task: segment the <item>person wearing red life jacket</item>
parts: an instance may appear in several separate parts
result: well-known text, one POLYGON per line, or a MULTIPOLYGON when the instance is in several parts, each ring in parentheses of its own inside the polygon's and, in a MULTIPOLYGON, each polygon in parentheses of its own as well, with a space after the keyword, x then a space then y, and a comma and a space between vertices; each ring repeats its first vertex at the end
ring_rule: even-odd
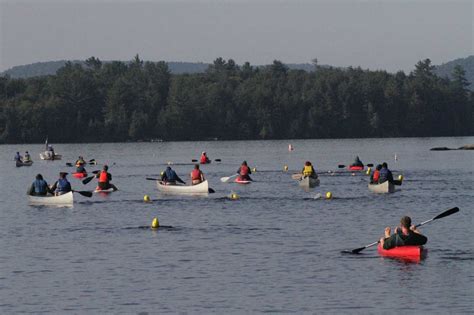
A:
POLYGON ((115 191, 119 189, 114 185, 109 182, 112 180, 112 176, 108 171, 108 166, 104 164, 103 169, 103 170, 99 172, 96 176, 97 179, 98 177, 98 185, 96 189, 97 190, 107 190, 111 188, 115 191))
POLYGON ((246 161, 243 161, 242 165, 241 165, 237 171, 238 175, 239 173, 238 180, 243 181, 252 181, 252 180, 249 175, 251 174, 251 171, 249 167, 248 166, 246 161))
POLYGON ((378 184, 380 175, 380 171, 382 167, 381 163, 376 166, 376 170, 373 173, 371 179, 371 184, 378 184))
POLYGON ((206 164, 211 163, 211 162, 207 155, 205 151, 203 151, 200 158, 200 164, 206 164))
POLYGON ((206 180, 205 179, 203 173, 200 169, 198 164, 197 163, 194 167, 193 171, 190 174, 192 185, 196 185, 201 183, 206 180))

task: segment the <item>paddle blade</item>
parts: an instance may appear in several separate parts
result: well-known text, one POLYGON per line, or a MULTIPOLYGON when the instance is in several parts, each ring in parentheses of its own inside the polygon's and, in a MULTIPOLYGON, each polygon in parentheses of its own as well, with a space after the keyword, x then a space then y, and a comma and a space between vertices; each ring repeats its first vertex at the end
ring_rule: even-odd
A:
POLYGON ((208 188, 208 193, 215 193, 215 190, 211 188, 208 188))
POLYGON ((298 173, 294 174, 291 175, 292 179, 297 180, 301 180, 302 178, 302 174, 298 173))
POLYGON ((370 163, 365 166, 369 167, 373 167, 375 165, 370 163))
POLYGON ((213 161, 217 162, 221 162, 221 159, 216 159, 213 161))
POLYGON ((338 168, 345 168, 345 165, 338 165, 338 168))
POLYGON ((93 193, 90 191, 73 191, 73 192, 81 194, 82 196, 89 197, 89 198, 93 196, 93 193))
POLYGON ((193 162, 198 162, 198 160, 194 159, 190 160, 193 162))
POLYGON ((67 166, 72 167, 74 165, 71 163, 66 163, 67 166))
POLYGON ((436 220, 450 215, 455 213, 459 211, 459 208, 458 207, 454 207, 454 208, 448 210, 444 212, 433 218, 433 220, 436 220))
POLYGON ((220 178, 221 182, 225 182, 224 183, 228 181, 230 178, 231 177, 224 177, 220 178))
POLYGON ((159 181, 159 179, 155 178, 151 178, 147 177, 146 180, 157 181, 159 181))
POLYGON ((402 185, 402 181, 398 180, 393 180, 393 182, 391 182, 395 185, 400 186, 402 185))
POLYGON ((87 184, 96 176, 91 176, 86 178, 81 182, 85 185, 87 184))

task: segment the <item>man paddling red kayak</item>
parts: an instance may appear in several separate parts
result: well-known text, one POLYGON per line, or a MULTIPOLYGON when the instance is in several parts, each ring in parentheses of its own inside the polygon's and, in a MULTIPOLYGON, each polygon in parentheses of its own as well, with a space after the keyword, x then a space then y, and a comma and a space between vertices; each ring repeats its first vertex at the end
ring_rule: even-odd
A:
POLYGON ((386 226, 384 236, 380 240, 380 246, 386 250, 391 249, 396 247, 407 246, 411 246, 424 245, 427 241, 427 237, 421 234, 417 228, 413 225, 411 225, 411 218, 407 216, 402 217, 400 222, 400 226, 395 228, 394 234, 391 235, 391 228, 386 226))
POLYGON ((237 172, 239 175, 235 182, 237 182, 242 181, 240 182, 252 181, 252 180, 249 175, 251 174, 251 171, 249 167, 248 166, 246 161, 243 161, 242 165, 241 165, 237 171, 237 172))

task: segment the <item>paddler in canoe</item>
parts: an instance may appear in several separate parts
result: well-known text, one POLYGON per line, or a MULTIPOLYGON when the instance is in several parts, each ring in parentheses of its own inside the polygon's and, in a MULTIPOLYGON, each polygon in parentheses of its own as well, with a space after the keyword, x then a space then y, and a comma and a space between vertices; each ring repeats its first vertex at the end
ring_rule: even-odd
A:
POLYGON ((23 163, 22 157, 19 152, 16 152, 16 154, 14 158, 14 160, 18 163, 23 163))
POLYGON ((43 178, 42 174, 37 174, 35 180, 30 187, 28 191, 28 195, 35 196, 45 196, 49 193, 50 194, 54 194, 48 185, 48 184, 43 178))
POLYGON ((87 172, 84 166, 86 163, 82 156, 79 156, 75 163, 76 169, 76 173, 83 173, 87 174, 87 172))
POLYGON ((181 182, 179 183, 185 184, 185 182, 181 180, 174 170, 169 166, 168 165, 163 173, 162 172, 161 180, 164 184, 169 185, 176 185, 176 182, 181 182))
POLYGON ((200 164, 207 164, 211 163, 211 161, 207 155, 208 154, 204 151, 203 151, 200 158, 200 164))
POLYGON ((58 196, 66 193, 72 191, 71 185, 69 181, 67 180, 66 175, 69 173, 65 172, 60 172, 59 179, 55 182, 51 188, 51 191, 53 191, 55 196, 58 196))
POLYGON ((385 183, 383 182, 388 181, 391 183, 393 183, 393 176, 392 172, 388 169, 388 164, 385 162, 383 162, 380 171, 379 176, 378 183, 385 183))
POLYGON ((411 225, 411 218, 407 216, 402 217, 400 222, 400 226, 395 228, 394 234, 391 235, 391 228, 386 226, 384 236, 380 240, 380 245, 383 249, 387 250, 395 247, 406 246, 412 246, 423 245, 427 243, 427 237, 421 234, 417 228, 413 225, 411 225))
POLYGON ((197 163, 194 167, 193 171, 190 174, 192 185, 196 185, 202 183, 205 179, 203 173, 200 169, 198 164, 197 163))
POLYGON ((23 162, 27 162, 31 161, 31 157, 28 151, 25 151, 24 159, 23 162))
POLYGON ((252 180, 249 175, 251 174, 251 170, 248 166, 246 161, 243 161, 237 172, 239 175, 237 179, 237 181, 252 181, 252 180))
POLYGON ((98 178, 98 185, 96 189, 98 191, 103 190, 107 190, 111 188, 115 191, 119 189, 114 185, 109 182, 112 180, 112 176, 108 171, 108 165, 104 165, 102 170, 98 173, 97 173, 95 177, 98 178))
POLYGON ((317 179, 318 177, 311 162, 310 161, 306 161, 302 170, 302 178, 308 177, 315 178, 317 179))
POLYGON ((382 170, 382 165, 380 164, 379 163, 376 167, 375 171, 373 172, 371 176, 370 181, 371 184, 375 184, 379 183, 380 173, 381 168, 382 170))

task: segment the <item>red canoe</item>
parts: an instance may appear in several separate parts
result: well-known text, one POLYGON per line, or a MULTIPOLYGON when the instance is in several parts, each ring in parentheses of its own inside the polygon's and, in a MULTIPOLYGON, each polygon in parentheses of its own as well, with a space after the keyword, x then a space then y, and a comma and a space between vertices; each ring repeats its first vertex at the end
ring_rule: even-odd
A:
POLYGON ((76 173, 72 173, 72 177, 73 176, 76 178, 83 178, 87 177, 87 173, 80 173, 74 172, 76 173))
POLYGON ((387 257, 398 258, 403 260, 408 261, 418 262, 426 257, 427 253, 427 249, 422 246, 403 246, 397 247, 387 250, 383 249, 379 243, 378 248, 378 253, 382 256, 387 257))

